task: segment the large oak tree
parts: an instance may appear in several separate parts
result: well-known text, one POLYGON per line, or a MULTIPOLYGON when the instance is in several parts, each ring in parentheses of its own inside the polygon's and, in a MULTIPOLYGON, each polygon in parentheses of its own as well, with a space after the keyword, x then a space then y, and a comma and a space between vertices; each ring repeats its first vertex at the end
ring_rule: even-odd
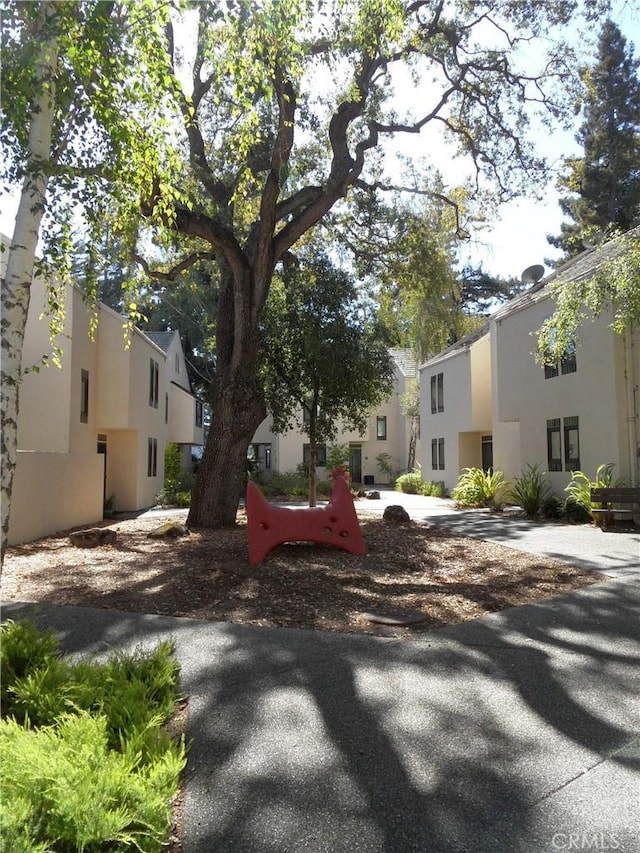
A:
MULTIPOLYGON (((193 496, 189 520, 192 525, 218 526, 234 524, 249 442, 266 411, 258 374, 261 318, 274 272, 304 235, 353 194, 385 186, 378 153, 388 138, 400 133, 425 135, 425 149, 437 143, 433 127, 447 137, 447 154, 467 156, 479 191, 491 186, 503 200, 522 190, 532 176, 539 182, 543 166, 531 150, 527 127, 535 109, 555 119, 562 113, 576 63, 556 34, 584 8, 594 14, 607 3, 504 0, 351 0, 279 2, 275 0, 184 3, 180 21, 166 22, 167 3, 55 3, 72 15, 94 7, 116 9, 122 20, 111 54, 96 50, 98 74, 86 76, 75 90, 90 107, 94 96, 109 112, 103 146, 133 153, 120 161, 120 169, 98 169, 102 148, 93 145, 89 159, 102 193, 114 196, 118 203, 100 206, 125 245, 133 238, 136 213, 143 216, 148 232, 161 245, 165 276, 205 260, 216 266, 217 305, 215 374, 211 391, 212 421, 193 496), (117 85, 109 86, 110 71, 100 63, 111 56, 117 70, 128 68, 128 78, 117 73, 117 85), (538 41, 538 72, 520 48, 538 41), (400 86, 404 104, 393 95, 400 86)), ((87 149, 86 123, 74 123, 74 97, 59 102, 58 114, 78 130, 70 150, 87 149)), ((84 55, 92 41, 65 39, 60 57, 84 55)), ((142 263, 148 271, 154 266, 148 253, 142 263)))
MULTIPOLYGON (((532 154, 526 130, 533 106, 557 115, 562 108, 551 87, 560 80, 566 93, 573 65, 564 47, 554 40, 551 56, 545 56, 540 74, 517 70, 519 46, 568 21, 579 4, 500 2, 398 2, 394 0, 344 0, 332 3, 197 4, 192 13, 195 19, 189 86, 174 88, 182 116, 186 154, 183 170, 168 187, 159 179, 141 207, 149 222, 167 227, 197 260, 208 254, 218 264, 220 292, 216 331, 216 373, 211 393, 212 419, 207 445, 198 471, 189 518, 191 525, 233 525, 245 467, 246 448, 267 409, 257 373, 260 321, 274 272, 303 236, 351 194, 382 184, 377 153, 386 138, 398 133, 419 133, 437 125, 449 139, 451 151, 466 155, 475 168, 478 188, 488 181, 505 198, 521 189, 528 174, 539 175, 542 165, 532 154), (414 89, 409 107, 402 110, 392 96, 396 66, 425 81, 414 89), (190 204, 167 202, 176 187, 191 194, 190 204)), ((185 79, 175 29, 167 40, 168 65, 185 79)), ((175 269, 184 269, 189 253, 175 253, 175 269)))

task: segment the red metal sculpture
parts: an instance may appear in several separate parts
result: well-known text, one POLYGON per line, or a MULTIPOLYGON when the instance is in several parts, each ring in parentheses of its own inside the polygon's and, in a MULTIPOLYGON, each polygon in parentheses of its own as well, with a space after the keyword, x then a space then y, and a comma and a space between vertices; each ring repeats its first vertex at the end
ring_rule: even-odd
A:
POLYGON ((310 541, 330 544, 354 554, 362 555, 367 553, 348 485, 344 477, 344 469, 335 469, 333 473, 333 486, 331 499, 325 507, 303 508, 277 507, 267 501, 256 484, 250 480, 247 487, 246 502, 250 563, 257 564, 275 547, 286 542, 299 541, 310 541))

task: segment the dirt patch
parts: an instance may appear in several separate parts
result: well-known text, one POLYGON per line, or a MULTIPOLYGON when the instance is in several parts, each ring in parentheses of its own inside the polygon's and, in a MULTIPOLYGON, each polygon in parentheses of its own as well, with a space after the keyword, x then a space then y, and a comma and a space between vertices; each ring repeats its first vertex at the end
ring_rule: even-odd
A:
POLYGON ((157 516, 109 523, 118 534, 116 543, 89 549, 72 547, 67 534, 7 549, 1 587, 2 599, 104 608, 267 626, 404 637, 580 588, 601 579, 585 570, 495 544, 452 535, 440 529, 418 524, 392 524, 378 517, 362 515, 360 521, 369 554, 360 558, 329 546, 295 543, 278 547, 258 566, 248 564, 245 518, 240 514, 237 528, 223 531, 195 530, 188 536, 166 541, 148 538, 148 533, 168 518, 157 516), (370 616, 404 616, 412 621, 406 626, 371 621, 370 616))

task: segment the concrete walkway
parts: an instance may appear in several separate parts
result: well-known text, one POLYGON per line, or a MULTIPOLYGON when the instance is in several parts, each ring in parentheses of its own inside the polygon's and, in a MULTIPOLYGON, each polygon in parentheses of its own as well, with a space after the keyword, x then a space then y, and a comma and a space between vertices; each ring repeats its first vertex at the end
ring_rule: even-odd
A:
MULTIPOLYGON (((190 756, 186 779, 184 853, 552 853, 559 850, 640 850, 640 593, 637 539, 634 534, 602 534, 600 539, 579 538, 569 545, 569 530, 553 541, 546 524, 542 532, 524 527, 507 544, 531 550, 536 543, 572 557, 582 542, 581 563, 606 571, 608 581, 569 594, 431 632, 409 641, 276 629, 77 608, 8 604, 3 609, 3 619, 26 615, 58 629, 67 652, 88 653, 152 643, 169 636, 175 638, 184 692, 189 695, 190 756)), ((506 530, 476 513, 465 532, 502 537, 506 530)), ((443 503, 422 520, 455 526, 453 520, 465 517, 443 503)))

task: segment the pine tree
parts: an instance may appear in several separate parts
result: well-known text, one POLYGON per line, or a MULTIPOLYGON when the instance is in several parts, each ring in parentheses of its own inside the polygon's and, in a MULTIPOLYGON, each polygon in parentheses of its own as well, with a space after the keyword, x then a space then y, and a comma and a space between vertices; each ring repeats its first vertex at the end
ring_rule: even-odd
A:
POLYGON ((561 235, 547 239, 570 257, 582 251, 589 238, 599 231, 606 232, 611 226, 625 232, 640 219, 640 80, 638 72, 640 61, 633 58, 633 44, 629 44, 615 23, 608 19, 603 25, 599 38, 596 62, 581 73, 584 86, 582 110, 583 121, 575 138, 583 147, 584 156, 564 160, 569 170, 559 181, 559 185, 570 193, 560 201, 561 210, 574 222, 561 224, 561 235))

